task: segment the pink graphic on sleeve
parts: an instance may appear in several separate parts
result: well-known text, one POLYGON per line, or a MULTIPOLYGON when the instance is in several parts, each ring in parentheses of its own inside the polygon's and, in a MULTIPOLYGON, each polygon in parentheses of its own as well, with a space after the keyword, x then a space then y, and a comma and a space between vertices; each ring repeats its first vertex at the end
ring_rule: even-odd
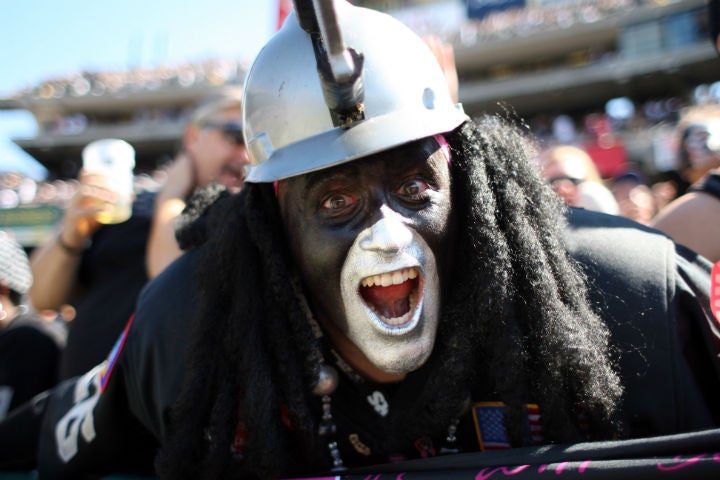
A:
POLYGON ((670 471, 679 470, 690 466, 698 462, 707 455, 701 454, 684 460, 683 461, 680 456, 673 457, 678 463, 672 465, 668 465, 658 464, 657 468, 662 471, 670 471))
POLYGON ((716 320, 720 323, 720 260, 714 264, 712 269, 711 276, 711 294, 710 301, 711 309, 716 320))
POLYGON ((505 476, 509 476, 514 475, 520 473, 530 467, 530 465, 522 465, 513 468, 509 468, 504 466, 491 469, 483 469, 476 475, 475 480, 486 480, 492 477, 496 473, 500 473, 505 476))

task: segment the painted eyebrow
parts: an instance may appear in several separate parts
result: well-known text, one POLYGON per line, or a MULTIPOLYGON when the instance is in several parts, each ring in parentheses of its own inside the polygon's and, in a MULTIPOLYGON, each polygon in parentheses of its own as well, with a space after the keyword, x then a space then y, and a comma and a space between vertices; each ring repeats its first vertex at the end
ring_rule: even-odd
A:
MULTIPOLYGON (((398 173, 411 168, 418 168, 418 157, 423 156, 423 164, 420 168, 426 171, 431 172, 434 178, 438 178, 439 174, 435 162, 430 160, 437 152, 429 151, 427 146, 422 144, 420 140, 383 153, 386 155, 394 150, 393 159, 389 158, 382 161, 391 162, 389 169, 392 172, 398 173), (410 150, 406 155, 400 152, 410 150)), ((304 195, 308 193, 319 186, 335 179, 349 178, 350 179, 358 177, 362 159, 356 160, 327 169, 320 170, 307 173, 304 195)), ((433 146, 429 148, 437 148, 437 141, 433 141, 433 146)))
POLYGON ((416 153, 425 156, 424 160, 419 160, 416 158, 407 157, 398 160, 394 166, 392 166, 390 170, 400 174, 408 171, 409 170, 415 170, 418 172, 428 176, 434 180, 438 180, 441 178, 440 167, 440 161, 445 162, 445 157, 437 152, 430 153, 420 148, 416 153), (437 158, 441 158, 443 160, 435 159, 437 158))
POLYGON ((353 162, 333 168, 330 171, 326 170, 322 170, 311 172, 307 174, 306 182, 304 192, 306 194, 328 182, 338 179, 352 178, 358 176, 358 166, 351 163, 353 162))

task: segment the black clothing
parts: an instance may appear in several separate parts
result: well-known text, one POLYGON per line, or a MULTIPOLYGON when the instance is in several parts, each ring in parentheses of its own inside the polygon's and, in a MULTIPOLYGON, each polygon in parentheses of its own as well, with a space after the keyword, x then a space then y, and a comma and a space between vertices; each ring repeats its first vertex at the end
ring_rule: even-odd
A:
POLYGON ((684 246, 673 244, 669 238, 653 229, 640 226, 621 217, 592 215, 582 210, 573 210, 566 236, 567 249, 587 274, 588 288, 592 303, 599 309, 611 332, 611 344, 619 355, 620 377, 628 392, 624 406, 633 436, 653 435, 700 429, 720 425, 720 364, 717 355, 720 351, 720 334, 709 309, 709 275, 712 265, 704 258, 684 246))
MULTIPOLYGON (((591 299, 610 328, 620 376, 626 388, 623 408, 628 426, 627 436, 641 437, 718 428, 720 424, 719 332, 709 312, 709 263, 656 231, 622 218, 581 210, 571 210, 565 241, 571 254, 588 275, 591 299)), ((108 361, 110 377, 101 368, 77 380, 64 383, 53 395, 46 414, 39 458, 41 478, 81 478, 84 472, 108 473, 125 470, 130 458, 151 469, 152 446, 168 437, 168 409, 177 395, 185 368, 185 350, 190 320, 199 290, 192 273, 199 254, 195 251, 183 255, 143 290, 132 324, 119 357, 111 356, 108 361), (69 432, 58 445, 55 433, 60 425, 69 432)), ((422 438, 389 455, 384 450, 387 411, 412 403, 416 386, 423 379, 422 368, 394 386, 352 381, 352 373, 342 373, 339 387, 332 396, 332 412, 338 428, 337 444, 347 467, 357 467, 436 455, 445 445, 445 438, 422 438)), ((537 458, 571 462, 568 470, 579 471, 577 448, 584 460, 628 458, 624 472, 639 479, 638 472, 657 473, 657 465, 677 454, 698 452, 697 442, 688 448, 683 438, 698 439, 690 434, 674 442, 672 438, 648 443, 651 452, 633 449, 632 444, 609 443, 564 449, 520 449, 447 459, 446 468, 470 458, 476 466, 517 465, 518 460, 542 468, 537 458), (626 455, 618 455, 618 445, 628 449, 626 455), (664 457, 652 460, 655 452, 664 457)), ((457 447, 463 452, 477 452, 480 443, 471 414, 459 418, 457 447)), ((711 460, 693 463, 695 475, 720 472, 720 463, 711 460)), ((699 444, 716 449, 720 430, 702 438, 699 444)), ((502 432, 483 432, 483 442, 502 443, 502 432)), ((498 401, 492 398, 472 398, 473 402, 498 401)), ((412 462, 399 467, 405 472, 413 468, 412 462)), ((368 471, 389 471, 373 466, 368 471)), ((610 462, 604 465, 617 468, 619 464, 610 462)))
POLYGON ((440 456, 421 460, 356 469, 342 473, 343 480, 366 480, 381 472, 385 473, 381 478, 401 478, 405 480, 430 480, 440 478, 444 480, 491 479, 511 478, 520 480, 550 478, 589 480, 603 480, 625 478, 636 480, 677 479, 716 479, 718 472, 718 460, 706 448, 720 444, 720 430, 698 432, 633 440, 517 448, 510 450, 440 456))
POLYGON ((138 195, 133 205, 133 214, 127 222, 111 225, 104 225, 93 235, 91 245, 83 254, 77 276, 78 292, 77 299, 71 302, 76 309, 76 316, 70 324, 66 348, 61 361, 61 378, 66 379, 85 373, 104 359, 133 311, 140 291, 148 280, 145 265, 145 252, 151 225, 155 193, 145 192, 138 195))
POLYGON ((0 334, 0 420, 12 410, 36 395, 54 386, 59 380, 58 362, 65 343, 66 334, 64 325, 58 323, 48 324, 30 315, 21 315, 13 319, 0 334))
POLYGON ((718 199, 720 199, 720 173, 715 172, 711 172, 698 182, 691 187, 689 191, 703 192, 713 196, 718 199))

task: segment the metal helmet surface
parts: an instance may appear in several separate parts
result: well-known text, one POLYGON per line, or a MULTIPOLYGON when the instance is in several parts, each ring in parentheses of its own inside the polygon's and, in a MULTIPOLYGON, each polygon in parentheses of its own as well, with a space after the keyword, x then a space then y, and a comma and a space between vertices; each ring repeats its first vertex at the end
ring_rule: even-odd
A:
POLYGON ((362 110, 365 118, 347 125, 335 126, 324 96, 313 46, 309 35, 300 27, 296 13, 290 15, 279 32, 268 42, 255 59, 246 79, 244 93, 244 133, 251 164, 246 181, 258 183, 274 181, 326 168, 373 154, 425 137, 453 130, 469 117, 451 100, 446 80, 435 58, 425 43, 407 27, 387 14, 351 5, 344 0, 334 0, 337 22, 345 43, 364 57, 361 76, 364 87, 362 110))

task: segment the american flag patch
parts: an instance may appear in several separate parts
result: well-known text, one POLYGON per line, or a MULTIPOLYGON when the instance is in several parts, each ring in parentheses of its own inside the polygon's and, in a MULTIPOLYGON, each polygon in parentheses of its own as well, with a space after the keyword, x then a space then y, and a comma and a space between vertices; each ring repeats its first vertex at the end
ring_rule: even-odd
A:
MULTIPOLYGON (((498 450, 511 448, 504 421, 506 404, 500 402, 479 402, 472 405, 472 413, 480 450, 498 450)), ((539 408, 536 404, 526 404, 524 408, 525 428, 525 438, 531 445, 541 445, 543 441, 542 429, 539 408)))

